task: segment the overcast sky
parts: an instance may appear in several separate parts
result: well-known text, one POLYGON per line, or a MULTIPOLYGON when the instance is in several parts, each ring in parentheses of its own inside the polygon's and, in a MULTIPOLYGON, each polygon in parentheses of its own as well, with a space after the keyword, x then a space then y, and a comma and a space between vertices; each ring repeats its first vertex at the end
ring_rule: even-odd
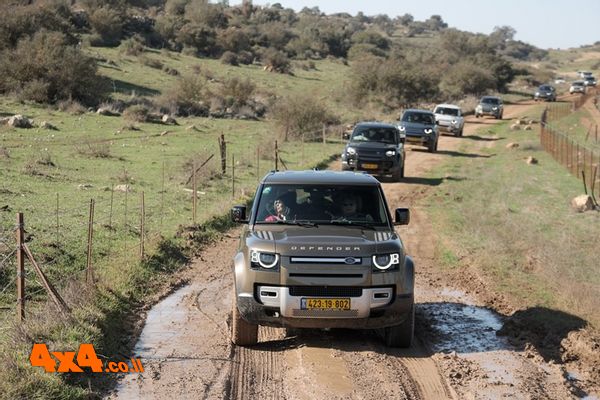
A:
MULTIPOLYGON (((575 47, 600 41, 600 0, 458 0, 362 0, 283 0, 273 1, 253 0, 253 4, 260 5, 279 3, 284 7, 298 11, 305 7, 318 6, 321 11, 327 14, 345 12, 355 15, 360 10, 367 15, 386 14, 391 17, 409 13, 417 20, 422 21, 435 14, 440 15, 449 26, 468 31, 490 34, 495 26, 510 25, 517 31, 515 38, 542 48, 563 48, 575 47)), ((231 5, 239 4, 242 0, 230 0, 231 5)))

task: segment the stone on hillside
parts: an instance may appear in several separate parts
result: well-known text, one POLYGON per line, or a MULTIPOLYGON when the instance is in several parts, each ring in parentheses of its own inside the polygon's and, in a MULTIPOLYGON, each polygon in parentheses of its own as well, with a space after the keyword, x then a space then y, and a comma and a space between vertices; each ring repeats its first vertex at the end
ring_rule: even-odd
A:
POLYGON ((78 187, 79 190, 86 190, 94 187, 92 186, 94 185, 88 184, 79 184, 78 187))
POLYGON ((529 125, 526 125, 524 128, 525 131, 531 131, 532 129, 533 128, 529 125))
POLYGON ((579 195, 571 200, 571 206, 575 212, 583 212, 591 210, 595 209, 594 208, 592 197, 588 195, 579 195))
POLYGON ((114 111, 107 107, 101 107, 96 110, 97 114, 105 116, 117 116, 121 115, 119 113, 114 111))
POLYGON ((168 131, 162 131, 160 134, 160 136, 165 136, 171 132, 167 130, 168 131))
POLYGON ((7 125, 10 118, 8 117, 2 117, 4 118, 0 118, 0 125, 7 125))
POLYGON ((8 125, 12 127, 19 128, 30 128, 33 126, 32 121, 25 117, 21 115, 14 115, 14 116, 8 118, 8 125))
POLYGON ((168 114, 164 114, 162 117, 162 122, 165 124, 170 124, 177 125, 177 123, 175 119, 169 115, 168 114))
POLYGON ((526 163, 531 165, 532 164, 537 164, 538 162, 539 161, 535 158, 531 156, 529 156, 528 158, 527 156, 526 163))
POLYGON ((40 128, 50 130, 58 130, 58 128, 50 123, 46 121, 44 121, 40 124, 40 128))
POLYGON ((114 191, 123 192, 131 192, 132 190, 131 186, 127 184, 122 184, 114 187, 114 191))
POLYGON ((510 144, 509 142, 506 146, 507 149, 511 149, 518 148, 520 144, 512 142, 510 144))
POLYGON ((516 123, 515 123, 510 126, 510 128, 511 130, 516 131, 520 130, 520 124, 516 123))
POLYGON ((521 119, 516 119, 515 122, 516 125, 524 125, 525 123, 525 121, 521 119))

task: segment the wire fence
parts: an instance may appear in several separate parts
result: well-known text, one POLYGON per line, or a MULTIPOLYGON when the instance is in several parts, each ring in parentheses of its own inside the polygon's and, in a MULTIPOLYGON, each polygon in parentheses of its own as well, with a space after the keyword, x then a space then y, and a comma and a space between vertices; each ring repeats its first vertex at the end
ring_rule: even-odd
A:
MULTIPOLYGON (((541 144, 545 151, 552 155, 555 160, 567 168, 570 173, 576 177, 582 179, 586 193, 592 196, 596 203, 596 199, 600 199, 600 151, 586 144, 579 141, 569 134, 561 131, 554 126, 554 122, 566 117, 583 106, 586 102, 596 98, 596 92, 592 90, 585 94, 579 97, 571 104, 567 103, 545 109, 542 114, 541 119, 541 125, 540 138, 541 144)), ((597 128, 593 131, 597 142, 597 128)), ((590 128, 585 142, 592 132, 590 128)))
MULTIPOLYGON (((50 300, 60 312, 67 313, 71 299, 68 294, 63 298, 65 288, 71 284, 92 285, 97 281, 113 279, 107 273, 114 274, 117 268, 102 268, 108 265, 117 265, 124 268, 147 259, 151 256, 162 239, 176 234, 175 230, 191 226, 194 230, 214 216, 225 214, 233 203, 246 199, 254 193, 257 181, 269 170, 295 168, 306 165, 304 140, 282 145, 276 140, 265 149, 264 143, 235 154, 226 150, 227 142, 224 137, 221 148, 216 151, 209 163, 223 168, 219 175, 207 177, 203 173, 205 159, 199 160, 188 168, 189 179, 173 181, 168 178, 173 173, 166 162, 160 164, 162 182, 150 186, 151 190, 125 182, 109 182, 104 190, 94 190, 87 199, 81 199, 87 188, 78 188, 76 201, 67 193, 57 193, 42 204, 35 203, 20 213, 11 205, 0 211, 0 325, 6 326, 5 321, 14 320, 16 306, 18 319, 26 318, 37 306, 50 300)), ((339 142, 344 128, 337 126, 319 129, 323 143, 339 142)), ((313 164, 316 157, 308 150, 306 154, 313 164)))

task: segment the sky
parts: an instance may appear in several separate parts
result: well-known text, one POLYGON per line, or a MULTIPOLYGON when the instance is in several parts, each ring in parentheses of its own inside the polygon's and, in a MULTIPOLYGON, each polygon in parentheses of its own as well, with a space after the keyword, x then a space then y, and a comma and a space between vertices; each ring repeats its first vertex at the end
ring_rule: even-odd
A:
MULTIPOLYGON (((590 44, 600 40, 600 0, 578 0, 574 1, 558 0, 387 0, 320 0, 279 0, 271 1, 253 0, 253 4, 260 5, 279 3, 284 7, 298 11, 305 7, 318 6, 321 12, 328 14, 340 12, 346 12, 353 15, 360 11, 367 15, 386 14, 391 17, 410 13, 417 21, 423 21, 436 14, 441 16, 448 26, 469 32, 490 34, 495 26, 512 26, 516 31, 515 39, 523 41, 544 49, 555 48, 562 49, 590 44)), ((230 5, 240 4, 242 0, 229 2, 230 5)))

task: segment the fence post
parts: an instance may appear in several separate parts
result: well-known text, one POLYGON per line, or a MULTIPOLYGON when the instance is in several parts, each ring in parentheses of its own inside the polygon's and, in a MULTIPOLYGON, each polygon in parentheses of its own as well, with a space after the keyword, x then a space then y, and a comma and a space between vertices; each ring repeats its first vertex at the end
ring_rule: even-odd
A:
POLYGON ((224 134, 221 134, 219 140, 219 144, 221 160, 221 166, 222 174, 225 175, 226 173, 226 142, 224 136, 224 134))
POLYGON ((197 201, 197 194, 196 173, 196 165, 195 160, 193 164, 192 185, 192 212, 193 222, 194 226, 196 223, 196 219, 197 213, 196 209, 197 201))
POLYGON ((232 197, 234 200, 235 196, 235 156, 232 152, 232 197))
POLYGON ((95 202, 92 198, 90 201, 89 212, 88 229, 87 258, 86 281, 89 284, 94 284, 95 282, 92 259, 93 241, 93 231, 94 209, 95 202))
POLYGON ((257 147, 256 152, 256 171, 257 181, 261 180, 260 179, 260 171, 259 167, 260 161, 260 149, 261 148, 257 147))
POLYGON ((16 237, 17 247, 16 251, 17 257, 17 269, 16 273, 17 279, 17 321, 22 323, 25 318, 25 280, 24 257, 23 245, 24 241, 24 220, 23 213, 17 213, 17 218, 16 237))
POLYGON ((327 125, 323 124, 322 131, 322 140, 323 144, 326 144, 326 126, 327 125))
POLYGON ((61 246, 59 246, 60 241, 59 236, 60 238, 59 225, 59 194, 57 191, 56 196, 56 242, 57 248, 61 246))
POLYGON ((275 171, 279 170, 278 169, 278 161, 279 157, 278 152, 278 143, 276 139, 275 142, 275 171))
POLYGON ((162 168, 162 176, 161 191, 161 195, 160 216, 160 233, 162 233, 163 223, 164 203, 165 183, 165 162, 163 159, 162 168))
POLYGON ((142 191, 141 194, 141 207, 140 230, 140 260, 142 261, 144 260, 145 252, 144 242, 145 240, 145 200, 144 191, 142 191))

